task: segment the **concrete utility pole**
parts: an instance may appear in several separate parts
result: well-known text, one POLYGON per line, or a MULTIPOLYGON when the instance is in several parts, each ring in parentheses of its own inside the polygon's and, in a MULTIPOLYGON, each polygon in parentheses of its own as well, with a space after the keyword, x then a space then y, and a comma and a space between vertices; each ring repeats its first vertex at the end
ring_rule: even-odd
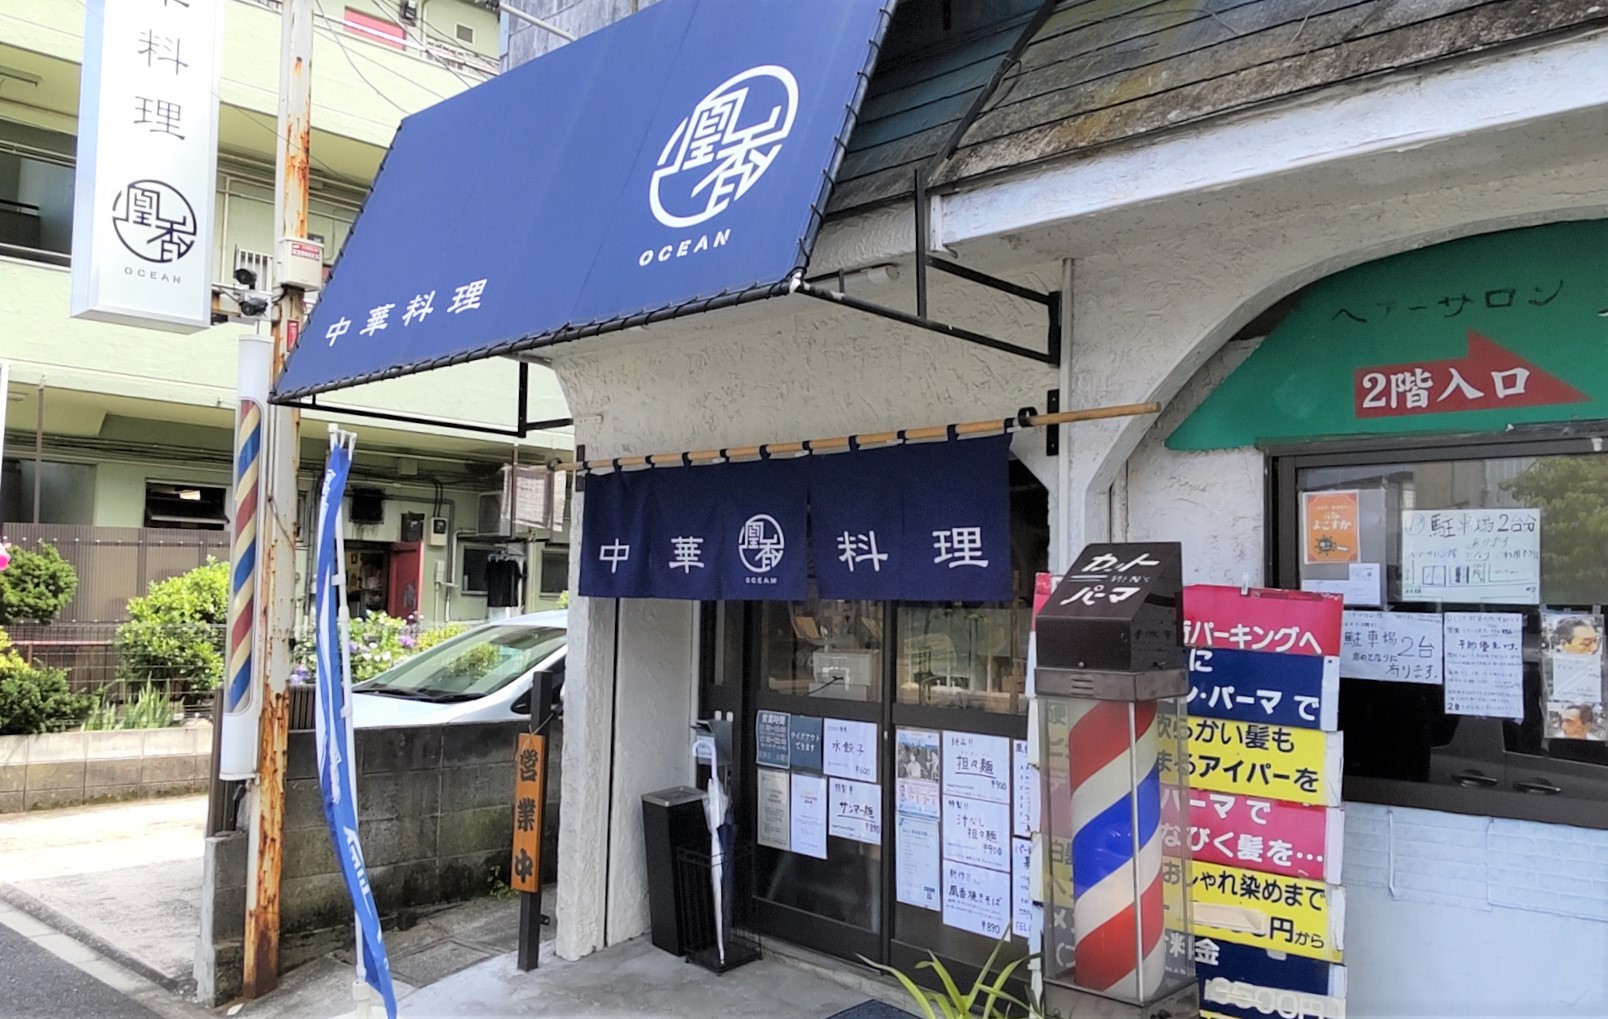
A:
MULTIPOLYGON (((299 419, 295 411, 269 406, 266 413, 262 595, 257 629, 258 651, 262 661, 262 702, 255 804, 251 814, 244 954, 243 988, 246 998, 257 997, 276 989, 279 972, 280 893, 283 858, 284 788, 289 717, 288 675, 290 671, 293 625, 299 419)), ((282 7, 281 65, 277 141, 276 194, 279 212, 276 251, 284 259, 284 238, 306 238, 309 185, 313 12, 311 0, 284 0, 282 7)), ((280 292, 273 315, 272 381, 278 380, 305 321, 305 290, 284 281, 289 275, 280 264, 280 292)))

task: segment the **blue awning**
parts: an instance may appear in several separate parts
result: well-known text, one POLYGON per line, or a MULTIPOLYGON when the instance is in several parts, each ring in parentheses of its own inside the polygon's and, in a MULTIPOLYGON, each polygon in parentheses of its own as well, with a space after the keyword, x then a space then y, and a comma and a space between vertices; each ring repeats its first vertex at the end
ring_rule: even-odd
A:
POLYGON ((893 0, 666 0, 404 120, 274 396, 283 401, 456 363, 509 354, 707 309, 787 293, 808 261, 826 200, 893 6, 893 0))

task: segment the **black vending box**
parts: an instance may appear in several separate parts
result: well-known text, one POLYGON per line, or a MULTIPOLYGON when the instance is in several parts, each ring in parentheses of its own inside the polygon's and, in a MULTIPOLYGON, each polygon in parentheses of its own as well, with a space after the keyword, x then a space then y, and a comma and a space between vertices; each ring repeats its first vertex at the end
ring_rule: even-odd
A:
POLYGON ((652 942, 656 947, 679 957, 687 953, 687 919, 680 914, 684 898, 679 887, 682 868, 677 864, 681 851, 687 849, 709 853, 710 835, 705 816, 705 793, 695 788, 678 786, 646 794, 642 797, 643 819, 652 942))

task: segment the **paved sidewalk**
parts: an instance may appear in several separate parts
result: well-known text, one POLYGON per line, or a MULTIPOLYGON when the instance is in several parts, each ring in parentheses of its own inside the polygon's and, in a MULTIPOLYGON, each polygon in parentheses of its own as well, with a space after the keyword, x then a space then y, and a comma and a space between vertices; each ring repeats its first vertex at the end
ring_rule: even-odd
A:
POLYGON ((177 993, 188 993, 192 987, 193 954, 199 925, 199 905, 206 796, 197 795, 0 816, 0 900, 87 944, 127 968, 177 993))

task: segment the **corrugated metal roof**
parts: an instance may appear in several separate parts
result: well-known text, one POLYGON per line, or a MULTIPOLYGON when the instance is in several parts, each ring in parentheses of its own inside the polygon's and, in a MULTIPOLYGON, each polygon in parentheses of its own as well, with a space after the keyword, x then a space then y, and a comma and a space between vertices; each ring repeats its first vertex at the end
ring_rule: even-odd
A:
POLYGON ((898 6, 831 195, 828 213, 837 213, 906 196, 913 191, 913 172, 939 153, 1041 6, 1041 0, 959 0, 904 0, 898 6))

